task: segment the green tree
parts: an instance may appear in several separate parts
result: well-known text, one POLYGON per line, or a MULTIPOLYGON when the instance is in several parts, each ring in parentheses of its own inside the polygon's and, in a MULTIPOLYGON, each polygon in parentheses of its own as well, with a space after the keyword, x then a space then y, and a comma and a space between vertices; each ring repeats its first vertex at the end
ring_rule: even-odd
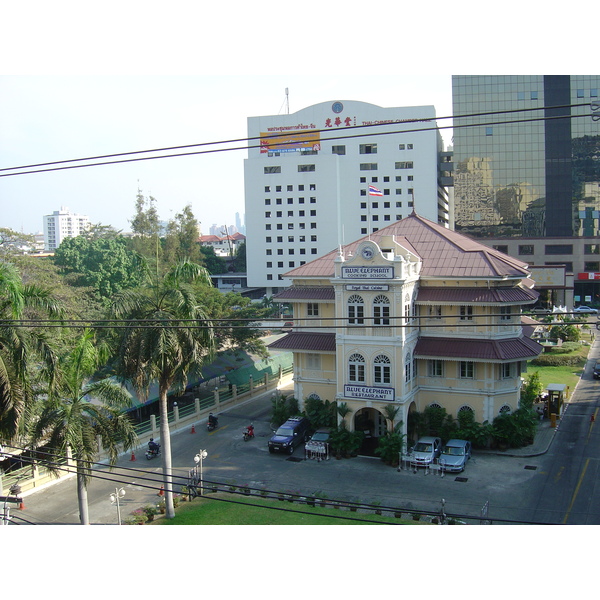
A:
POLYGON ((29 311, 40 311, 45 317, 58 318, 62 316, 63 312, 60 306, 48 291, 33 284, 24 284, 18 270, 13 264, 0 260, 0 319, 2 323, 0 330, 0 437, 8 440, 13 439, 25 424, 23 418, 35 397, 34 385, 39 381, 52 386, 57 363, 55 353, 46 334, 41 328, 28 326, 17 320, 28 316, 29 311))
MULTIPOLYGON (((98 439, 108 453, 110 464, 114 465, 117 461, 119 446, 126 450, 131 448, 138 442, 132 422, 123 410, 132 404, 130 394, 113 380, 106 378, 95 381, 91 378, 108 357, 108 352, 95 338, 92 332, 87 329, 71 352, 61 360, 56 385, 46 399, 31 429, 31 444, 35 446, 42 444, 54 453, 64 456, 71 452, 77 471, 77 490, 81 524, 89 525, 89 517, 87 497, 87 487, 91 474, 91 466, 99 453, 98 439)), ((56 463, 50 461, 49 468, 57 470, 56 463)))
POLYGON ((148 263, 154 265, 154 270, 160 269, 160 263, 162 256, 162 250, 160 242, 160 223, 157 209, 156 208, 156 199, 151 196, 147 198, 143 196, 141 190, 138 190, 135 205, 135 214, 133 218, 130 222, 133 235, 130 240, 131 247, 134 251, 143 256, 147 259, 148 263))
POLYGON ((188 261, 183 261, 172 267, 162 278, 149 279, 144 287, 137 290, 124 292, 113 299, 112 314, 118 319, 127 319, 128 326, 120 330, 116 366, 118 376, 131 382, 139 396, 146 399, 152 382, 158 382, 160 422, 166 509, 167 518, 174 518, 174 509, 172 489, 172 466, 170 436, 167 409, 167 397, 170 390, 181 391, 185 388, 189 374, 198 374, 202 366, 214 354, 214 339, 212 329, 204 310, 197 302, 192 286, 193 282, 203 281, 207 286, 211 285, 209 276, 204 268, 188 261))
POLYGON ((164 259, 167 264, 173 264, 182 260, 187 259, 191 261, 202 265, 204 259, 200 250, 199 233, 199 225, 192 211, 191 205, 187 205, 182 212, 176 214, 174 219, 168 222, 166 235, 163 246, 164 248, 164 259))
POLYGON ((225 273, 227 270, 227 262, 221 257, 217 256, 213 247, 211 246, 200 246, 200 252, 203 258, 203 263, 209 273, 213 275, 225 273))
POLYGON ((521 390, 520 406, 531 408, 536 400, 541 394, 543 390, 543 385, 538 371, 531 374, 527 379, 521 390))
POLYGON ((125 238, 100 238, 90 239, 80 236, 75 238, 66 238, 55 251, 54 262, 68 274, 73 274, 71 281, 78 286, 92 287, 100 298, 107 299, 126 289, 139 286, 143 279, 146 266, 144 259, 137 253, 129 249, 125 238))

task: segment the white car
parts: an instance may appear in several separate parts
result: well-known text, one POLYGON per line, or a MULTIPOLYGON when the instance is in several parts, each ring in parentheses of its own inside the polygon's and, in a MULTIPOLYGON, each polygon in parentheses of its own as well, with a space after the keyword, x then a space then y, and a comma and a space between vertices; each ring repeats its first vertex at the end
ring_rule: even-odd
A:
POLYGON ((586 306, 579 306, 573 309, 574 314, 575 313, 599 314, 597 309, 586 306))

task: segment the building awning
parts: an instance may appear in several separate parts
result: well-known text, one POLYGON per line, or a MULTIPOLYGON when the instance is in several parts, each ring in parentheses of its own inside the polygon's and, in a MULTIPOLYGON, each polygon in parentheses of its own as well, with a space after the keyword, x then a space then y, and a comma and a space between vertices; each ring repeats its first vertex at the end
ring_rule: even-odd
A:
POLYGON ((526 337, 515 338, 503 340, 486 340, 451 338, 432 338, 420 338, 413 353, 416 358, 428 358, 501 362, 532 359, 538 356, 543 350, 542 346, 536 342, 526 337))
POLYGON ((334 287, 310 286, 303 287, 298 286, 296 287, 292 286, 273 296, 274 301, 306 301, 310 300, 331 301, 335 300, 334 287))
POLYGON ((457 304, 475 303, 479 304, 518 303, 531 303, 537 300, 539 293, 535 290, 518 287, 494 288, 451 288, 429 287, 420 287, 416 299, 416 303, 457 304))
POLYGON ((336 352, 336 337, 334 333, 292 332, 285 336, 268 345, 268 348, 279 350, 305 351, 308 352, 336 352))

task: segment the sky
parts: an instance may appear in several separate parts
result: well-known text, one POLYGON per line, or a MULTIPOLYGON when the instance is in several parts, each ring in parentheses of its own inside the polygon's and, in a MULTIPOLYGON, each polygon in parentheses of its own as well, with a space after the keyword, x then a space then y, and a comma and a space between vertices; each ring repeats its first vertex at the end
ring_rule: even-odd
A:
MULTIPOLYGON (((452 115, 451 74, 528 72, 555 72, 565 60, 564 49, 545 43, 543 53, 531 54, 530 49, 537 48, 535 34, 516 36, 531 45, 515 44, 514 10, 519 10, 518 31, 533 18, 541 40, 553 39, 553 33, 568 31, 568 16, 555 23, 542 23, 535 1, 526 6, 509 0, 493 19, 481 14, 479 2, 462 1, 460 14, 436 0, 424 6, 405 6, 374 0, 367 6, 343 7, 327 1, 305 0, 301 9, 270 0, 205 6, 185 0, 174 0, 166 7, 155 2, 109 0, 92 13, 73 0, 59 0, 51 5, 35 0, 22 7, 4 2, 2 15, 7 26, 0 40, 0 169, 102 155, 245 138, 249 116, 285 114, 288 88, 290 114, 322 101, 358 100, 386 107, 433 105, 439 117, 452 115)), ((31 234, 43 230, 43 216, 65 207, 98 223, 129 231, 137 191, 155 198, 161 220, 170 220, 189 203, 205 234, 213 224, 230 225, 244 212, 243 163, 247 150, 230 150, 199 155, 39 173, 4 176, 20 171, 0 170, 0 226, 31 234)), ((566 72, 584 72, 583 51, 566 72)), ((451 130, 442 131, 445 143, 451 142, 451 130)))

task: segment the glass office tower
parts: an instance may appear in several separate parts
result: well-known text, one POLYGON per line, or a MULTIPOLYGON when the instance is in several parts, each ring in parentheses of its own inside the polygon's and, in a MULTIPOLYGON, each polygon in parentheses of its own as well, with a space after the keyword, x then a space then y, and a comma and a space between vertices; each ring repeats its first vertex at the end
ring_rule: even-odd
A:
POLYGON ((453 76, 454 152, 454 179, 455 229, 477 238, 524 237, 574 237, 595 236, 599 235, 600 187, 600 121, 594 120, 593 115, 600 117, 600 76, 538 75, 513 76, 453 76))

